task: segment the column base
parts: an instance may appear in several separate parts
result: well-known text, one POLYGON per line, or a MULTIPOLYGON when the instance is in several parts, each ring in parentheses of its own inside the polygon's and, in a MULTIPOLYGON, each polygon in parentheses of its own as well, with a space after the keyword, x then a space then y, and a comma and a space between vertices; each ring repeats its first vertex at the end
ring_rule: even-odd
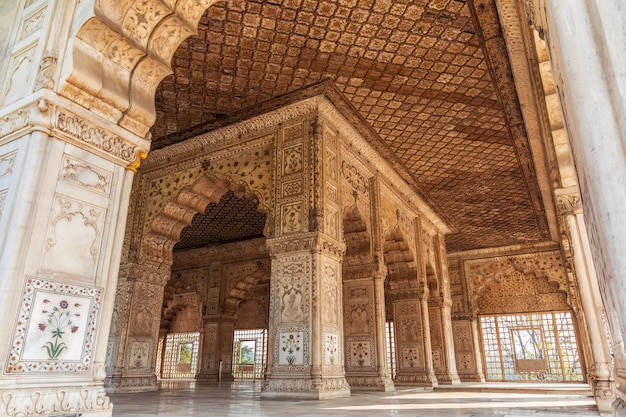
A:
POLYGON ((455 385, 460 384, 461 380, 457 374, 441 373, 436 373, 436 377, 439 383, 439 384, 450 385, 455 385))
POLYGON ((346 376, 346 379, 352 391, 369 391, 386 392, 395 391, 394 384, 390 377, 370 376, 358 376, 354 375, 352 376, 346 376))
POLYGON ((157 391, 158 387, 156 375, 153 374, 149 375, 125 375, 113 376, 105 378, 104 383, 107 393, 133 392, 138 392, 157 391))
MULTIPOLYGON (((595 379, 592 387, 593 391, 594 398, 596 402, 599 412, 604 413, 611 413, 614 408, 614 404, 616 401, 616 388, 615 381, 613 380, 595 379)), ((624 412, 626 416, 626 408, 624 412)))
POLYGON ((322 378, 321 384, 315 384, 312 379, 302 378, 273 378, 265 382, 261 394, 261 398, 272 399, 300 399, 321 400, 346 397, 351 395, 350 387, 344 377, 332 377, 330 378, 322 378))
POLYGON ((469 373, 460 373, 459 376, 460 381, 465 382, 486 382, 484 378, 481 374, 477 373, 471 373, 467 372, 469 373))
POLYGON ((15 416, 48 416, 73 415, 87 417, 112 417, 112 406, 103 385, 87 385, 43 387, 24 387, 12 389, 8 388, 0 389, 0 415, 15 416))
POLYGON ((395 386, 410 386, 433 387, 438 387, 438 381, 435 375, 421 374, 405 374, 403 375, 397 375, 394 381, 395 386))

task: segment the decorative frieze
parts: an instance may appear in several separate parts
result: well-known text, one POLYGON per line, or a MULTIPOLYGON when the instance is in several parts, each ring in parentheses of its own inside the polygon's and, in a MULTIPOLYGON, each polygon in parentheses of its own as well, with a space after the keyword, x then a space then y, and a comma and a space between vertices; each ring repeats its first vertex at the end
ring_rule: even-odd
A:
POLYGON ((132 164, 136 162, 140 154, 147 151, 119 136, 113 135, 107 132, 102 128, 90 123, 78 116, 66 113, 62 110, 57 110, 55 117, 53 119, 53 127, 57 129, 82 143, 87 144, 107 154, 109 154, 126 162, 132 164))

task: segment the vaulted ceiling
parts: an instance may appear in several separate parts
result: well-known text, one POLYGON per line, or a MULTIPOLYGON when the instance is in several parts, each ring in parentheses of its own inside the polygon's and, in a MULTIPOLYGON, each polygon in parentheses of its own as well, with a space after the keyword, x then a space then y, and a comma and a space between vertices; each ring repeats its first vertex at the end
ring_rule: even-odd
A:
MULTIPOLYGON (((324 80, 330 80, 358 112, 411 176, 412 184, 445 220, 454 232, 446 237, 448 252, 543 241, 548 238, 547 223, 528 148, 518 102, 506 54, 495 54, 484 41, 503 36, 497 22, 488 12, 494 0, 343 0, 339 1, 293 0, 229 0, 210 7, 201 20, 197 34, 183 42, 173 58, 174 74, 163 80, 156 94, 157 121, 153 128, 153 150, 183 140, 185 131, 199 124, 209 123, 283 94, 293 92, 324 80)), ((177 247, 183 248, 258 235, 260 223, 256 220, 256 230, 241 229, 237 237, 209 226, 192 226, 177 247)), ((223 211, 232 212, 236 204, 249 206, 232 198, 224 203, 223 211)), ((211 223, 200 215, 194 223, 211 223)))

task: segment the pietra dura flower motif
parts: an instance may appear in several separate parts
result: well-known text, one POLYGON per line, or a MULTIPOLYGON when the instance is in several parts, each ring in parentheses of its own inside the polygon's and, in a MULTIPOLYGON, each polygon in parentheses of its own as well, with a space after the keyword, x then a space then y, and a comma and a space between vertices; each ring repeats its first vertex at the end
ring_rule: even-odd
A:
POLYGON ((282 351, 286 353, 285 358, 290 366, 291 365, 295 364, 297 351, 300 351, 300 335, 297 333, 293 334, 285 335, 282 336, 282 351))
MULTIPOLYGON (((73 311, 66 300, 61 300, 57 305, 48 306, 52 302, 48 299, 44 299, 43 302, 46 306, 42 313, 46 315, 44 321, 38 324, 39 330, 43 332, 48 331, 50 332, 51 339, 46 342, 41 349, 45 349, 49 359, 57 359, 62 352, 67 349, 67 345, 63 340, 63 335, 68 331, 75 334, 79 328, 71 319, 80 317, 80 314, 73 311)), ((78 308, 82 305, 75 303, 73 307, 78 308)))

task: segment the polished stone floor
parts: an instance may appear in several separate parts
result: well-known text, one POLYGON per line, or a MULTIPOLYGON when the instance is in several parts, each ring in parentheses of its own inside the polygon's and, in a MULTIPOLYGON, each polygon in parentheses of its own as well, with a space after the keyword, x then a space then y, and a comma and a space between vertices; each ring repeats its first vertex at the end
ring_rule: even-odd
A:
POLYGON ((289 401, 260 399, 260 384, 252 382, 218 383, 180 382, 163 383, 159 392, 112 394, 113 417, 168 416, 184 417, 191 416, 222 416, 311 417, 315 416, 408 417, 444 417, 448 416, 497 417, 558 417, 599 416, 592 397, 581 387, 564 386, 542 390, 540 386, 520 386, 514 390, 501 388, 497 385, 477 387, 473 384, 444 388, 436 391, 422 389, 398 387, 393 393, 355 393, 349 398, 320 401, 289 401))

